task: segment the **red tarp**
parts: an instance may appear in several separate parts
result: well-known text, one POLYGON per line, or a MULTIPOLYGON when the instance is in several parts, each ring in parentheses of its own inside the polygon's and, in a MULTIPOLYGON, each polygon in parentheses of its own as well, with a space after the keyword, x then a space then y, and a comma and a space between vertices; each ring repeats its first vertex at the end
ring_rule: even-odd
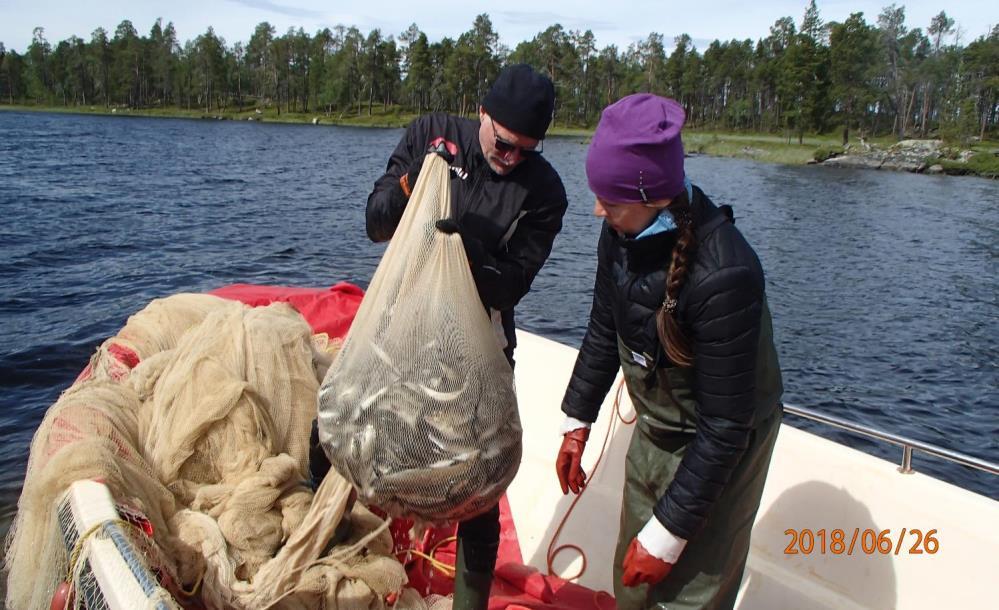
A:
MULTIPOLYGON (((557 577, 541 575, 536 569, 523 565, 523 558, 508 501, 504 495, 500 502, 501 537, 496 572, 491 592, 489 610, 614 610, 616 606, 613 597, 605 592, 592 590, 557 577)), ((236 284, 213 290, 210 294, 242 302, 252 306, 262 306, 277 301, 287 302, 300 312, 316 333, 327 333, 330 338, 342 338, 346 336, 364 294, 359 287, 342 281, 329 289, 285 287, 236 284)), ((398 519, 390 526, 399 558, 404 558, 409 549, 429 554, 442 563, 454 566, 456 547, 453 539, 457 526, 429 529, 420 541, 411 541, 409 537, 412 521, 398 519)), ((432 593, 447 595, 453 591, 453 580, 432 566, 430 561, 412 554, 406 564, 411 586, 424 595, 432 593)))
POLYGON ((252 285, 248 284, 236 284, 213 290, 210 294, 229 299, 239 301, 251 306, 264 306, 276 301, 288 302, 300 312, 316 333, 327 333, 331 339, 345 337, 365 293, 358 287, 350 283, 342 282, 326 289, 252 285))

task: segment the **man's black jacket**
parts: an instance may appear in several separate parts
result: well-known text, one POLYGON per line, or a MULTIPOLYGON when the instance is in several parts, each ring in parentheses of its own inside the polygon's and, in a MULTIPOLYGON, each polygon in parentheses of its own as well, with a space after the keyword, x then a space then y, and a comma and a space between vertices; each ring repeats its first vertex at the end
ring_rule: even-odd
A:
POLYGON ((500 313, 509 349, 515 346, 513 308, 529 290, 533 280, 550 254, 553 242, 562 225, 562 218, 567 208, 566 194, 560 178, 548 162, 539 155, 531 155, 506 176, 499 176, 490 169, 481 151, 478 122, 441 113, 435 113, 420 117, 411 123, 389 160, 385 174, 378 179, 367 201, 366 224, 369 237, 376 242, 391 239, 408 201, 399 184, 399 177, 406 173, 414 160, 425 154, 429 143, 440 136, 457 145, 458 150, 452 165, 464 171, 452 171, 452 215, 460 224, 463 240, 476 239, 484 246, 485 257, 471 268, 482 302, 487 308, 500 313))

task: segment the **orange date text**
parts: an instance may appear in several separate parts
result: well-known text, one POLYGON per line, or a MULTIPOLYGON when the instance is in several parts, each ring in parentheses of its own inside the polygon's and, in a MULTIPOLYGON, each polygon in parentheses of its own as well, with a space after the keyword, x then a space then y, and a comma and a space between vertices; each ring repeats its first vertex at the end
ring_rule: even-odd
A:
POLYGON ((826 554, 851 556, 856 554, 907 555, 936 554, 940 547, 937 529, 902 528, 897 530, 886 529, 882 530, 856 528, 852 530, 836 529, 803 529, 787 529, 783 533, 791 538, 784 550, 784 555, 797 555, 826 554))

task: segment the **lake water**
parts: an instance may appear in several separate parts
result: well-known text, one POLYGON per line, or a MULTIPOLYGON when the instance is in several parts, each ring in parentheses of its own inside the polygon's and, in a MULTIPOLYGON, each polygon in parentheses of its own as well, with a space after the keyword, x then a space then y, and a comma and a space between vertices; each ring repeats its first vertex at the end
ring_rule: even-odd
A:
MULTIPOLYGON (((31 436, 46 410, 82 369, 97 346, 151 299, 182 291, 202 291, 236 282, 326 287, 343 279, 366 287, 384 249, 367 241, 364 229, 365 199, 402 130, 0 112, 0 438, 0 509, 5 532, 20 492, 31 436)), ((785 401, 999 463, 999 182, 977 179, 770 165, 743 160, 697 157, 687 160, 688 175, 716 201, 734 206, 739 226, 763 260, 786 388, 785 401)), ((562 175, 571 206, 551 258, 518 310, 518 326, 578 348, 589 313, 598 229, 583 171, 586 146, 580 139, 552 137, 543 152, 562 175)), ((915 469, 999 499, 997 478, 917 454, 915 469)), ((788 422, 896 462, 901 450, 789 417, 788 422)))

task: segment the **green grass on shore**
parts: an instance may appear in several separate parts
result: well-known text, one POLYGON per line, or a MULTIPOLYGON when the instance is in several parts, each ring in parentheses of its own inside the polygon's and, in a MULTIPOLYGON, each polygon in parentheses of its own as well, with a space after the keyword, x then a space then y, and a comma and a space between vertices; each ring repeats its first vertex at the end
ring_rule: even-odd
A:
POLYGON ((380 106, 373 106, 371 116, 363 108, 361 113, 327 113, 323 111, 305 112, 297 112, 279 111, 272 107, 258 110, 250 106, 242 108, 230 107, 224 109, 186 108, 107 108, 103 106, 77 106, 71 107, 55 106, 5 105, 0 104, 0 110, 35 111, 44 112, 142 117, 218 120, 249 120, 269 122, 309 124, 318 120, 318 124, 375 127, 403 127, 416 117, 416 113, 404 112, 397 108, 384 109, 380 106))
POLYGON ((941 159, 937 161, 943 168, 944 172, 953 175, 975 175, 987 178, 999 179, 999 156, 995 153, 990 151, 988 152, 977 152, 965 162, 947 159, 941 159))
MULTIPOLYGON (((380 105, 373 105, 369 114, 366 106, 347 112, 279 112, 273 107, 258 109, 253 107, 217 109, 149 108, 141 109, 119 108, 107 108, 103 106, 37 106, 0 104, 0 110, 20 110, 65 113, 216 120, 233 120, 346 126, 403 128, 418 115, 395 106, 386 108, 380 105)), ((839 133, 822 135, 807 134, 800 145, 796 136, 788 137, 777 134, 718 132, 687 128, 684 132, 684 143, 687 153, 714 156, 742 158, 771 163, 801 165, 827 158, 833 152, 842 152, 839 133)), ((999 177, 999 158, 994 154, 999 143, 987 141, 972 146, 977 153, 968 163, 942 160, 946 173, 978 175, 993 178, 999 177)), ((560 125, 556 122, 549 131, 550 135, 590 138, 593 132, 593 128, 560 125)), ((868 144, 884 149, 895 142, 890 136, 868 140, 868 144)))
POLYGON ((795 137, 789 144, 786 139, 776 135, 728 133, 692 130, 685 132, 684 139, 686 152, 716 156, 744 158, 773 163, 801 165, 811 162, 818 147, 830 145, 836 139, 817 136, 809 136, 799 145, 795 137))

